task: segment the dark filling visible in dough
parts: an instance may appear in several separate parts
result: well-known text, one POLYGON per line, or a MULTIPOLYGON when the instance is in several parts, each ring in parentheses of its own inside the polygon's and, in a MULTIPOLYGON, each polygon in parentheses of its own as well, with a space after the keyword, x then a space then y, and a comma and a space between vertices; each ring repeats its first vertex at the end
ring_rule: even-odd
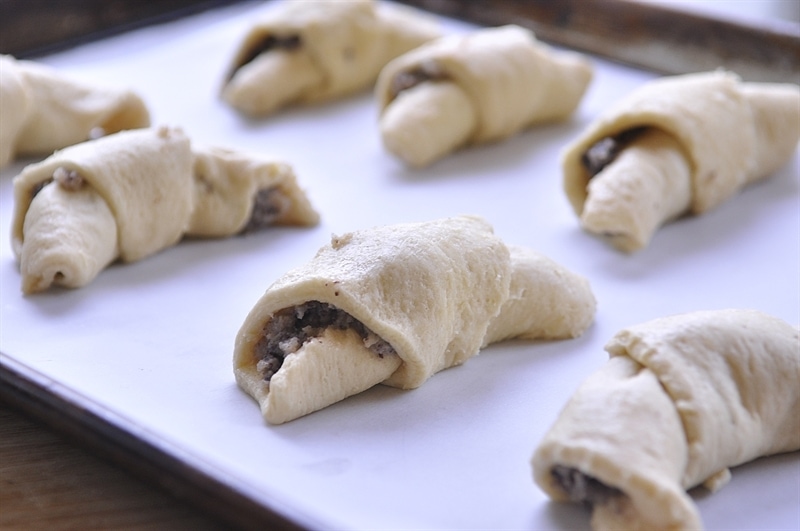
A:
POLYGON ((589 173, 590 178, 596 175, 613 162, 622 150, 633 140, 646 130, 646 127, 637 127, 625 131, 616 136, 603 138, 591 146, 582 156, 581 161, 583 165, 589 173))
POLYGON ((568 494, 571 501, 576 502, 584 502, 591 505, 606 503, 609 499, 623 495, 622 491, 604 484, 596 479, 586 475, 576 469, 560 465, 555 465, 551 471, 551 475, 561 489, 562 489, 568 494))
POLYGON ((317 301, 310 301, 301 305, 284 309, 274 314, 265 326, 262 337, 256 344, 254 350, 255 356, 258 361, 257 368, 264 380, 268 382, 280 368, 286 356, 299 350, 305 342, 321 335, 327 327, 341 330, 352 329, 363 339, 364 345, 380 357, 397 354, 393 347, 348 313, 329 304, 317 301))
POLYGON ((52 178, 45 180, 41 181, 35 184, 31 189, 30 196, 31 194, 31 200, 43 189, 49 184, 53 182, 52 178))
POLYGON ((58 167, 53 174, 53 179, 66 190, 78 190, 84 185, 84 179, 76 170, 72 170, 62 167, 58 167))
POLYGON ((271 187, 258 190, 253 201, 253 208, 250 219, 242 230, 243 233, 257 231, 272 225, 290 208, 291 203, 288 197, 281 191, 279 187, 271 187))
POLYGON ((293 35, 282 37, 273 35, 269 35, 260 42, 251 47, 247 52, 231 75, 232 77, 236 70, 251 62, 257 57, 263 53, 277 49, 290 51, 299 49, 302 45, 302 41, 300 35, 293 35))
POLYGON ((399 94, 404 91, 412 88, 424 82, 441 80, 446 78, 445 72, 444 74, 435 63, 430 62, 426 62, 411 70, 399 72, 392 80, 390 87, 390 95, 393 100, 399 94))
POLYGON ((32 187, 30 192, 31 200, 43 189, 48 185, 55 181, 66 190, 78 190, 84 185, 85 181, 79 172, 62 167, 57 167, 54 171, 52 177, 39 182, 32 187))

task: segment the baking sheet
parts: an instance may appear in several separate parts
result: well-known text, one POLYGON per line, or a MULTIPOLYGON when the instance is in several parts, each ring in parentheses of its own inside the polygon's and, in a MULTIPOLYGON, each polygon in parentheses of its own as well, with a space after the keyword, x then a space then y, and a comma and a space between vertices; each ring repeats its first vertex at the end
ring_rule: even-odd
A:
MULTIPOLYGON (((21 297, 19 275, 10 250, 11 179, 28 161, 21 161, 0 173, 0 350, 5 358, 26 366, 115 415, 123 428, 176 454, 193 467, 234 486, 241 493, 308 526, 329 529, 589 529, 589 512, 579 506, 550 504, 531 479, 529 459, 533 449, 581 380, 606 361, 603 345, 619 328, 672 313, 732 307, 760 309, 796 324, 800 321, 800 155, 775 174, 704 217, 681 220, 660 230, 649 248, 632 256, 622 255, 581 231, 561 190, 558 151, 607 104, 655 75, 595 59, 596 77, 573 121, 534 129, 505 142, 460 152, 425 170, 409 171, 382 149, 377 132, 377 112, 370 92, 334 104, 289 110, 262 121, 247 121, 220 103, 216 93, 238 39, 257 12, 275 5, 241 4, 44 57, 40 60, 86 81, 133 87, 148 101, 156 124, 180 125, 195 142, 271 154, 292 164, 323 220, 313 229, 281 229, 225 240, 190 240, 139 263, 111 267, 84 289, 21 297), (256 404, 234 385, 231 363, 234 336, 248 311, 270 283, 289 269, 305 262, 334 234, 381 224, 424 220, 465 213, 485 216, 505 242, 530 246, 589 278, 599 303, 595 325, 580 339, 554 342, 513 341, 489 347, 465 365, 438 373, 417 390, 405 391, 380 386, 284 426, 264 425, 256 404)), ((797 452, 760 460, 734 469, 732 482, 715 495, 694 494, 708 529, 800 529, 800 456, 797 452)), ((471 25, 442 19, 448 32, 467 31, 471 25)))
MULTIPOLYGON (((691 9, 679 2, 636 0, 608 0, 600 2, 581 0, 538 1, 524 2, 512 0, 400 0, 405 3, 448 16, 488 26, 516 23, 533 30, 540 39, 666 75, 723 68, 736 71, 743 79, 751 81, 800 83, 800 24, 779 18, 776 13, 765 15, 778 6, 769 0, 701 0, 697 3, 714 4, 713 8, 691 9), (761 11, 762 17, 751 16, 753 11, 761 11)), ((790 0, 792 9, 797 10, 796 2, 790 0)))

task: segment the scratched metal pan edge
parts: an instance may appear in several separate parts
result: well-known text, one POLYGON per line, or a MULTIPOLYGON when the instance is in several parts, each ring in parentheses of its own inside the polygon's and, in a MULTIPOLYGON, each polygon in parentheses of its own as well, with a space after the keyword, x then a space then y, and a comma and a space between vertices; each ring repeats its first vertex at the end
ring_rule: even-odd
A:
MULTIPOLYGON (((691 12, 680 8, 630 0, 587 1, 583 0, 537 1, 501 0, 397 0, 431 12, 487 26, 515 23, 530 28, 543 40, 663 74, 678 74, 712 69, 720 67, 735 71, 748 81, 799 82, 800 78, 800 24, 788 21, 731 19, 691 12)), ((0 21, 0 52, 26 57, 46 54, 148 25, 161 23, 200 12, 248 0, 173 0, 154 4, 128 0, 116 2, 110 7, 103 2, 67 1, 48 7, 48 16, 37 22, 38 31, 30 31, 30 13, 37 8, 26 0, 11 0, 3 3, 0 21), (68 15, 71 24, 61 22, 68 15)))
POLYGON ((0 5, 0 53, 13 55, 19 58, 34 58, 144 27, 165 23, 206 11, 248 0, 161 0, 157 2, 143 2, 136 0, 122 0, 111 3, 104 0, 62 0, 58 2, 22 0, 4 0, 0 5))
POLYGON ((267 526, 276 531, 301 531, 317 529, 321 526, 307 515, 284 504, 273 507, 263 501, 257 501, 247 494, 240 481, 225 481, 223 471, 216 470, 209 472, 207 463, 179 448, 148 434, 146 430, 131 430, 132 423, 119 414, 46 376, 4 353, 0 353, 0 401, 37 420, 98 457, 119 466, 132 475, 187 502, 203 513, 220 522, 242 529, 263 529, 267 526))
POLYGON ((542 40, 663 74, 679 74, 721 68, 733 70, 747 81, 800 82, 800 24, 781 20, 743 20, 696 13, 676 7, 659 5, 633 0, 605 0, 601 1, 573 0, 549 1, 487 0, 399 0, 404 3, 443 15, 489 26, 513 23, 528 27, 542 40))

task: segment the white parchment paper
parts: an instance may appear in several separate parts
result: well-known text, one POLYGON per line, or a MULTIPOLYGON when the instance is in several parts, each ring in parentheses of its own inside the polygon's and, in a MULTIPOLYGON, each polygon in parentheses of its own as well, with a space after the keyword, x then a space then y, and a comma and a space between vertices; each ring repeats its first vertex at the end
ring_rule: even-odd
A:
MULTIPOLYGON (((42 58, 43 62, 89 82, 132 87, 146 99, 156 124, 182 126, 194 142, 270 154, 292 164, 323 220, 312 229, 280 229, 224 240, 189 240, 138 263, 110 267, 86 288, 21 297, 19 274, 10 249, 11 180, 29 160, 18 162, 0 173, 0 351, 128 419, 130 429, 166 444, 266 503, 286 507, 328 529, 507 529, 589 529, 589 512, 579 506, 551 504, 532 481, 528 458, 579 382, 607 360, 602 346, 620 328, 664 315, 701 309, 756 308, 797 324, 800 320, 800 155, 768 180, 750 187, 732 201, 703 217, 680 220, 661 230, 648 249, 628 257, 581 231, 560 187, 559 151, 601 108, 654 75, 595 59, 596 78, 572 121, 531 130, 503 143, 462 151, 424 170, 409 171, 382 148, 377 130, 377 110, 370 91, 338 103, 285 111, 259 122, 244 119, 218 101, 218 90, 236 43, 257 12, 273 6, 239 5, 144 29, 42 58), (485 216, 507 242, 530 246, 589 278, 599 303, 595 325, 578 340, 553 342, 510 342, 490 347, 464 365, 438 373, 418 390, 402 391, 381 386, 278 428, 264 425, 255 402, 235 386, 231 364, 234 336, 248 311, 271 282, 291 268, 307 261, 333 234, 388 223, 424 220, 465 213, 485 216)), ((695 493, 707 529, 800 529, 800 459, 796 453, 762 459, 733 470, 733 482, 714 495, 695 493)), ((465 31, 470 25, 443 20, 447 31, 465 31)))

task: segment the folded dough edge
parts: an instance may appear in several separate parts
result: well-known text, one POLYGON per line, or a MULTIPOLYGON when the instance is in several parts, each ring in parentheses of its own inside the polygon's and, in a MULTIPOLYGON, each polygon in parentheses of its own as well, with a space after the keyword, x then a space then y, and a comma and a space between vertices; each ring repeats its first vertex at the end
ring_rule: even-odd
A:
POLYGON ((23 230, 24 220, 37 186, 50 180, 58 167, 76 171, 104 198, 117 221, 120 258, 125 261, 134 261, 149 255, 180 240, 185 230, 193 205, 192 156, 189 140, 180 129, 162 127, 157 129, 141 129, 125 131, 65 148, 41 162, 28 165, 13 181, 14 205, 12 224, 12 249, 19 259, 24 239, 23 230), (140 186, 139 181, 146 181, 149 186, 140 186), (161 179, 152 179, 150 175, 158 175, 161 179))
POLYGON ((1 55, 0 66, 3 70, 1 106, 4 124, 0 127, 0 167, 16 155, 40 155, 88 140, 97 128, 105 135, 129 129, 145 128, 151 124, 149 110, 141 97, 131 90, 97 86, 79 81, 43 64, 27 60, 18 60, 8 55, 1 55))
POLYGON ((368 87, 377 77, 384 64, 396 56, 439 35, 438 26, 414 10, 373 0, 321 1, 294 0, 287 2, 280 8, 269 12, 249 29, 236 51, 225 82, 245 63, 264 40, 271 36, 284 37, 297 35, 316 68, 325 75, 322 84, 305 89, 296 99, 300 103, 311 103, 328 101, 368 87))
POLYGON ((756 310, 731 310, 701 311, 667 317, 621 330, 605 346, 611 356, 627 356, 653 371, 674 403, 681 417, 689 449, 689 458, 682 482, 685 488, 695 487, 732 467, 762 456, 800 449, 800 335, 798 329, 779 319, 756 310))
POLYGON ((573 52, 556 51, 539 42, 530 30, 514 25, 507 25, 497 28, 486 29, 463 35, 450 35, 428 42, 388 63, 383 69, 376 84, 375 92, 381 112, 391 103, 395 96, 392 90, 393 79, 401 73, 418 71, 425 68, 436 71, 436 77, 455 83, 469 96, 478 117, 478 124, 470 141, 476 143, 500 140, 536 123, 564 119, 576 109, 592 77, 592 65, 582 56, 573 52))
POLYGON ((731 309, 688 313, 654 320, 622 330, 608 342, 609 361, 580 384, 532 455, 533 479, 553 499, 561 501, 589 499, 595 506, 592 523, 594 529, 631 528, 702 529, 699 513, 685 490, 701 484, 714 491, 730 478, 728 468, 764 455, 800 449, 800 335, 797 328, 760 311, 731 309), (574 470, 586 476, 583 480, 565 473, 574 470), (599 491, 592 483, 594 479, 602 484, 599 491))
POLYGON ((490 320, 499 313, 502 303, 508 296, 510 277, 509 251, 485 220, 463 216, 426 223, 409 223, 376 228, 333 237, 330 244, 323 247, 311 261, 279 278, 253 307, 237 334, 234 351, 234 368, 237 380, 243 388, 261 402, 268 389, 255 369, 253 347, 261 336, 265 324, 275 312, 311 301, 328 303, 350 314, 391 345, 404 363, 384 384, 406 389, 418 387, 436 371, 461 363, 478 352, 490 320))
POLYGON ((319 215, 300 186, 291 165, 261 156, 214 146, 193 148, 194 208, 186 230, 186 236, 211 237, 228 236, 242 232, 248 225, 260 200, 253 200, 260 193, 273 191, 280 196, 272 207, 275 213, 268 213, 271 225, 313 226, 319 222, 319 215))
POLYGON ((661 78, 648 82, 619 100, 605 111, 562 151, 563 187, 576 214, 580 215, 587 195, 587 186, 590 176, 581 161, 583 154, 598 141, 641 126, 656 127, 674 136, 679 142, 692 168, 692 212, 697 214, 710 210, 727 200, 746 184, 764 177, 781 165, 794 150, 800 137, 800 88, 789 84, 743 83, 734 72, 716 71, 661 78))

